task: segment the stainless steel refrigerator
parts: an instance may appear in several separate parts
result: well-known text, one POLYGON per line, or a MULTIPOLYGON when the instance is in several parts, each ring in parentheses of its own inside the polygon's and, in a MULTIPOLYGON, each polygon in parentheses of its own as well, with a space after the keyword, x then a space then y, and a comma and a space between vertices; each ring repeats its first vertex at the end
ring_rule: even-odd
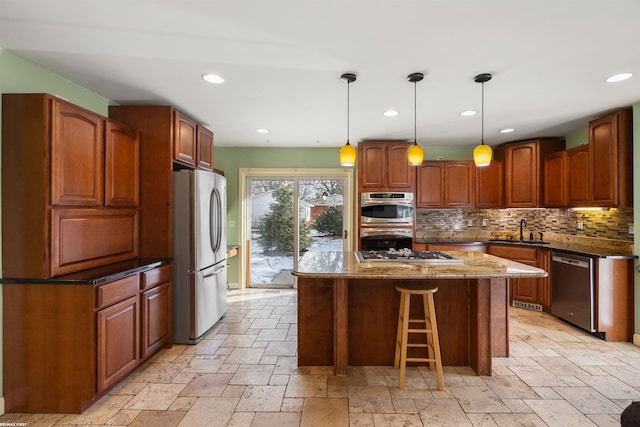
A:
POLYGON ((200 170, 180 170, 173 173, 173 329, 173 343, 194 344, 200 341, 205 333, 225 314, 227 306, 226 294, 227 288, 226 253, 226 178, 218 174, 200 170))

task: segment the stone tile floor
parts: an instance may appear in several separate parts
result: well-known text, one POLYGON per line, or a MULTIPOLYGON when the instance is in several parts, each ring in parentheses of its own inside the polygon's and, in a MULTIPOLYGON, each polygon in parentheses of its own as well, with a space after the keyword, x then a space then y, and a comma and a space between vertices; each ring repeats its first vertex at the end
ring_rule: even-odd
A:
POLYGON ((333 376, 329 367, 296 367, 296 290, 230 290, 227 315, 195 346, 176 345, 154 356, 83 414, 7 414, 0 416, 0 425, 49 426, 58 425, 159 426, 245 426, 260 427, 319 426, 556 426, 618 426, 620 412, 634 400, 640 400, 640 348, 628 343, 606 343, 547 314, 516 308, 511 309, 510 325, 511 357, 493 359, 493 377, 478 377, 469 368, 445 367, 445 391, 438 391, 434 371, 421 367, 408 368, 405 390, 397 390, 398 372, 391 367, 351 367, 347 376, 333 376))

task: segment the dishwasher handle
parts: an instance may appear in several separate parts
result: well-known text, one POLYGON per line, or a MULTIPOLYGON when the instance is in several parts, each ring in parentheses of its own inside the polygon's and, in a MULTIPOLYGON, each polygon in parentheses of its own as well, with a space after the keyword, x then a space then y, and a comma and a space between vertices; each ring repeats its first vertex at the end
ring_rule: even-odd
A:
POLYGON ((570 257, 558 255, 552 255, 552 261, 557 263, 566 264, 581 268, 589 269, 591 264, 587 261, 570 257))

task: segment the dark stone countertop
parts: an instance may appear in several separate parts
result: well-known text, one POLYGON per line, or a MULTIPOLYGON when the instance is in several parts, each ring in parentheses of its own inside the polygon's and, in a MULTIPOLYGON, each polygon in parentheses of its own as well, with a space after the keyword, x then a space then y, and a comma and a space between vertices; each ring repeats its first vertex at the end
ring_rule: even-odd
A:
POLYGON ((4 278, 0 279, 0 283, 5 284, 67 284, 90 285, 98 285, 114 281, 130 275, 138 273, 158 267, 169 263, 172 259, 164 258, 136 258, 119 262, 78 272, 51 278, 4 278))

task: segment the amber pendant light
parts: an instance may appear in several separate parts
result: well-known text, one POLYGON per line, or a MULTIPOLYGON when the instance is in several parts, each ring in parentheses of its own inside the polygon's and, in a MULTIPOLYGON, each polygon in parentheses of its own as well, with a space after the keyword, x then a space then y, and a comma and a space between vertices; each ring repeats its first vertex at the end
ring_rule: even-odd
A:
POLYGON ((414 144, 408 149, 407 154, 408 161, 409 165, 413 166, 417 166, 421 165, 424 159, 424 150, 417 142, 417 100, 416 86, 417 82, 421 81, 424 77, 423 73, 413 73, 407 76, 409 82, 414 83, 414 144))
POLYGON ((475 147, 473 154, 473 158, 474 162, 477 167, 484 167, 490 165, 492 158, 492 148, 484 143, 484 83, 488 82, 493 76, 489 73, 483 73, 475 76, 474 81, 482 84, 481 124, 481 144, 475 147))
POLYGON ((347 141, 345 145, 341 148, 340 153, 340 162, 343 167, 352 167, 355 165, 356 157, 356 150, 349 142, 349 85, 356 80, 356 75, 351 73, 345 73, 341 75, 341 79, 347 83, 347 141))

